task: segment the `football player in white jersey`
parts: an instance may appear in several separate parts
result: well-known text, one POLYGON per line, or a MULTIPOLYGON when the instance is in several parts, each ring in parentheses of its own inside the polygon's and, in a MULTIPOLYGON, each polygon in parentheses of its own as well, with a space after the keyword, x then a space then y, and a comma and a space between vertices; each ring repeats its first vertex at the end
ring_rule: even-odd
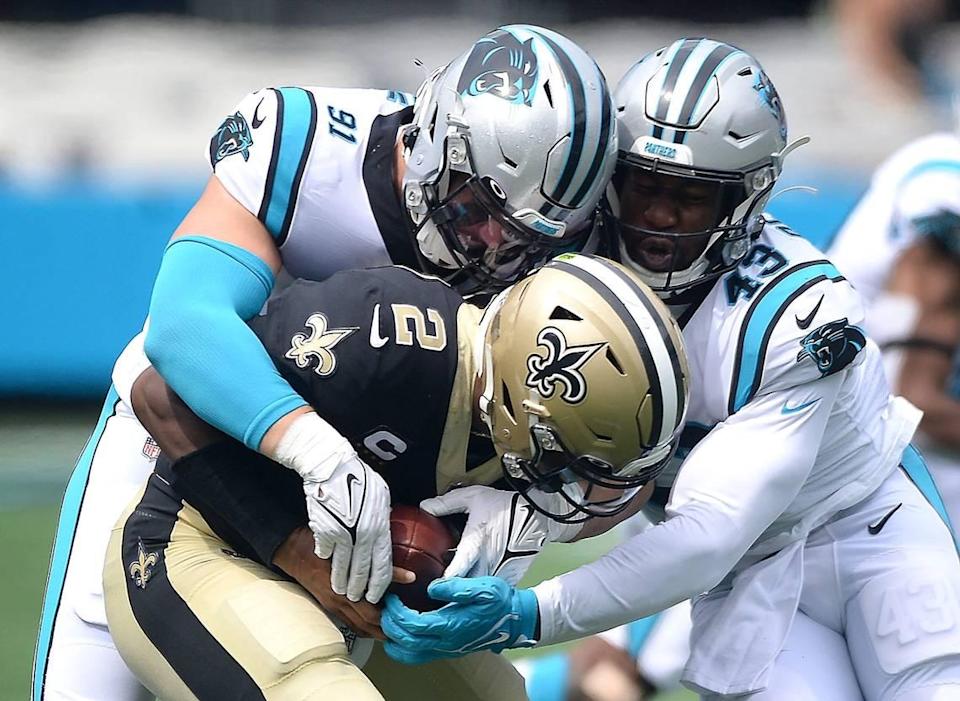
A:
MULTIPOLYGON (((960 697, 960 564, 949 528, 923 489, 925 468, 910 443, 920 412, 887 390, 877 346, 861 332, 861 301, 840 272, 804 239, 762 213, 789 150, 783 107, 771 81, 753 57, 734 47, 705 39, 682 39, 643 58, 626 75, 615 92, 621 151, 612 199, 621 225, 621 255, 670 305, 683 330, 691 364, 691 404, 676 464, 656 479, 665 518, 593 563, 528 589, 515 589, 491 577, 443 579, 431 585, 431 595, 453 603, 435 612, 416 614, 388 595, 382 624, 392 656, 410 662, 472 650, 561 642, 604 630, 694 597, 690 656, 682 681, 708 699, 942 699, 960 697)), ((480 499, 469 508, 490 510, 480 499)))
POLYGON ((354 600, 377 601, 390 581, 390 543, 386 517, 372 509, 346 527, 323 517, 322 501, 335 497, 355 478, 365 483, 367 494, 388 498, 386 483, 342 447, 345 439, 314 413, 276 370, 245 321, 261 309, 282 266, 297 276, 321 279, 342 268, 398 263, 443 275, 465 292, 504 287, 558 252, 581 248, 590 232, 596 207, 615 164, 616 132, 610 95, 596 62, 570 40, 550 30, 514 24, 489 33, 421 85, 412 107, 408 95, 391 91, 294 87, 268 88, 248 95, 224 120, 208 147, 213 176, 166 249, 154 288, 147 327, 119 358, 101 418, 67 486, 54 546, 37 643, 32 690, 34 699, 134 699, 145 694, 117 655, 105 623, 100 572, 109 532, 124 506, 152 469, 158 448, 130 411, 130 388, 149 361, 198 415, 230 436, 294 469, 303 477, 318 556, 332 558, 332 588, 354 600))
POLYGON ((952 133, 940 133, 918 139, 896 152, 875 172, 870 187, 837 234, 827 254, 863 295, 867 306, 866 327, 883 351, 885 368, 892 387, 924 412, 917 438, 942 495, 953 525, 960 521, 960 384, 957 380, 960 369, 960 231, 960 137, 952 133))

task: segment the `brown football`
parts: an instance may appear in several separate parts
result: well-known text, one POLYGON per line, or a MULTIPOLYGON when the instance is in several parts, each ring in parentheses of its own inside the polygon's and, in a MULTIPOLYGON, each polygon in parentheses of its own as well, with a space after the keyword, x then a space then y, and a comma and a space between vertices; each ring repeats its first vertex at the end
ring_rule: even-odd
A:
POLYGON ((419 611, 431 611, 444 604, 427 596, 427 586, 435 579, 442 577, 444 570, 452 559, 461 532, 455 523, 456 519, 446 518, 440 519, 413 506, 397 505, 392 508, 390 519, 393 565, 416 573, 416 581, 410 584, 391 583, 389 591, 396 593, 405 605, 419 611))

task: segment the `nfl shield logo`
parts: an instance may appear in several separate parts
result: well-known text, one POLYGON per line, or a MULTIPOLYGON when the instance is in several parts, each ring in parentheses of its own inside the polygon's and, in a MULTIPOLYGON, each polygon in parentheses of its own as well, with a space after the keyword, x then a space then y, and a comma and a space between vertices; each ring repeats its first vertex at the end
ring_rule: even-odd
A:
POLYGON ((148 436, 142 449, 142 454, 151 461, 155 461, 161 452, 160 446, 150 437, 148 436))

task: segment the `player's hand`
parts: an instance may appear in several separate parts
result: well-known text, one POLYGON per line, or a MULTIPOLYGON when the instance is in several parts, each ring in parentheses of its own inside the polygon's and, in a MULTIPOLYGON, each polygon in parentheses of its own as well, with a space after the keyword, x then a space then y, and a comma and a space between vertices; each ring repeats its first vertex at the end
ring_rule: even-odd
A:
MULTIPOLYGON (((470 486, 452 490, 444 495, 425 500, 420 505, 421 509, 436 516, 443 516, 456 513, 468 513, 468 518, 454 557, 444 573, 444 577, 478 577, 494 575, 512 584, 517 584, 545 543, 570 540, 579 532, 581 524, 562 524, 537 511, 517 492, 500 490, 482 486, 470 486)), ((553 499, 562 500, 561 496, 539 492, 536 496, 538 505, 553 499)))
POLYGON ((434 659, 456 657, 483 650, 498 652, 508 648, 529 647, 535 644, 539 617, 538 602, 532 589, 517 589, 497 577, 436 579, 427 589, 432 598, 449 603, 436 611, 419 613, 403 605, 395 595, 387 595, 381 622, 383 630, 389 639, 383 648, 394 661, 410 664, 420 664, 434 659))
POLYGON ((390 492, 384 479, 367 465, 345 444, 347 448, 332 455, 327 459, 338 461, 331 471, 328 465, 320 465, 314 473, 302 473, 310 528, 314 535, 316 555, 323 559, 332 559, 331 586, 335 593, 344 594, 352 601, 359 601, 363 595, 370 604, 378 602, 390 584, 392 567, 392 547, 389 524, 390 492))
MULTIPOLYGON (((313 596, 327 612, 343 621, 359 636, 385 640, 380 625, 380 611, 378 607, 366 601, 353 602, 332 590, 330 586, 331 562, 316 557, 313 535, 307 527, 301 527, 294 531, 278 549, 274 556, 273 563, 296 581, 313 596)), ((393 580, 402 583, 411 583, 414 579, 413 573, 399 568, 393 568, 393 580)))
POLYGON ((337 594, 346 594, 351 601, 359 601, 366 591, 367 602, 377 603, 390 583, 392 560, 392 547, 389 526, 390 496, 389 489, 382 477, 361 461, 347 439, 313 411, 302 412, 298 409, 279 420, 271 430, 275 435, 282 426, 278 439, 265 437, 260 447, 263 453, 299 473, 303 480, 310 529, 314 534, 316 555, 322 559, 332 558, 331 586, 337 594))

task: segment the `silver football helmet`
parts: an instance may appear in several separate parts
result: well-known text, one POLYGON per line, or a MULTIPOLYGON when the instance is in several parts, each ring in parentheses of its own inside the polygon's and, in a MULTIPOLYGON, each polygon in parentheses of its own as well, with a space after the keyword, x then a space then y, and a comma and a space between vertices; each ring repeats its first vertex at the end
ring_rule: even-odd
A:
POLYGON ((783 159, 788 151, 785 113, 776 89, 756 59, 736 47, 708 39, 681 39, 644 57, 629 70, 615 90, 619 144, 618 168, 607 194, 618 222, 620 254, 660 296, 669 297, 734 268, 745 255, 762 227, 760 215, 781 172, 783 159), (674 212, 648 211, 665 203, 688 208, 674 212), (682 216, 699 208, 702 216, 682 216))
POLYGON ((436 71, 417 91, 413 123, 403 133, 406 165, 402 195, 419 252, 431 265, 453 272, 448 280, 463 288, 463 281, 471 281, 486 289, 497 289, 517 280, 556 253, 580 248, 589 234, 598 204, 615 165, 617 142, 612 100, 603 75, 592 58, 569 39, 552 31, 529 25, 510 25, 490 32, 448 65, 436 71))

